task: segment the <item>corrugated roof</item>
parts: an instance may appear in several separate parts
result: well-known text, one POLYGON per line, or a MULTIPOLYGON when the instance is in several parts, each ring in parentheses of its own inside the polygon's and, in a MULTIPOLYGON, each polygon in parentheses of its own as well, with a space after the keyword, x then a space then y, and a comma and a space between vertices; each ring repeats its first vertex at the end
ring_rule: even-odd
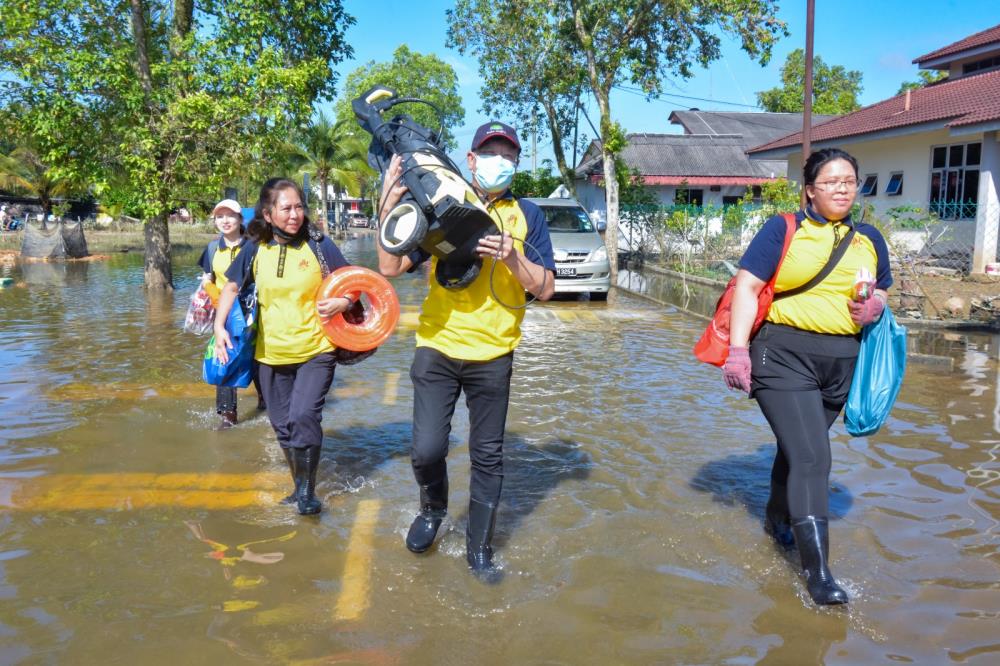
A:
MULTIPOLYGON (((906 97, 905 93, 856 111, 813 128, 811 135, 811 142, 827 141, 927 123, 940 122, 943 127, 959 127, 1000 120, 1000 69, 946 81, 911 91, 910 108, 905 110, 906 97)), ((801 131, 751 149, 750 154, 801 144, 801 131)))
POLYGON ((946 46, 914 59, 913 63, 919 64, 946 56, 957 54, 961 52, 993 43, 1000 43, 1000 24, 970 36, 946 46))
MULTIPOLYGON (((691 177, 695 176, 724 177, 775 178, 785 175, 787 167, 784 160, 751 160, 745 153, 746 145, 743 137, 730 135, 628 134, 628 143, 621 155, 621 159, 630 167, 639 171, 644 177, 661 176, 691 177)), ((602 175, 603 166, 600 153, 591 148, 577 169, 577 173, 582 176, 602 175)))
MULTIPOLYGON (((744 146, 748 148, 775 140, 802 128, 803 113, 770 113, 720 112, 693 110, 671 112, 669 121, 682 125, 688 134, 723 134, 740 135, 744 137, 744 146)), ((817 125, 837 117, 836 115, 827 115, 817 114, 812 117, 813 126, 817 125)))

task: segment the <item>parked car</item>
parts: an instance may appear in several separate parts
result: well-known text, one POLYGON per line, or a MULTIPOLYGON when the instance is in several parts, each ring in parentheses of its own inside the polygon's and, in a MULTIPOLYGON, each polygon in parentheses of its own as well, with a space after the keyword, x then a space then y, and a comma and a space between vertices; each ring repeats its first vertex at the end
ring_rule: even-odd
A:
POLYGON ((348 217, 348 226, 355 228, 370 228, 370 223, 369 218, 362 214, 358 213, 351 213, 348 217))
POLYGON ((592 220, 576 200, 568 198, 531 198, 525 199, 537 205, 544 213, 552 241, 556 270, 555 293, 589 293, 591 300, 606 300, 610 285, 610 267, 605 244, 592 220))

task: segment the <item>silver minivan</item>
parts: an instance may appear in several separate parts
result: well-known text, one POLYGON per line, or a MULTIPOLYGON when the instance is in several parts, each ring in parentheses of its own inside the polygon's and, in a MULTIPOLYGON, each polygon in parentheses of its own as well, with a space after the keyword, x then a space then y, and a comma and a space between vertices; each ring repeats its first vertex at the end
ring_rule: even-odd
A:
POLYGON ((610 287, 610 267, 605 245, 594 224, 585 211, 576 200, 567 198, 528 198, 527 200, 538 206, 544 214, 552 242, 556 267, 555 293, 589 293, 591 300, 605 300, 610 287))

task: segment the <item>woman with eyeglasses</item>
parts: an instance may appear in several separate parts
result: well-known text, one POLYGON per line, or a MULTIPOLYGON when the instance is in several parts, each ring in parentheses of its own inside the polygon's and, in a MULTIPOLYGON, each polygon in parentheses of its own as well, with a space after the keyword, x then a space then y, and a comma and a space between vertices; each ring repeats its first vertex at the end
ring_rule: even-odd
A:
POLYGON ((843 150, 831 148, 813 152, 806 161, 803 172, 807 206, 795 215, 795 232, 782 262, 787 223, 781 214, 768 219, 751 242, 741 260, 732 307, 729 354, 722 371, 727 386, 755 397, 777 440, 764 528, 783 549, 798 548, 809 594, 817 605, 847 604, 848 596, 829 571, 828 489, 831 461, 829 430, 846 402, 860 345, 860 330, 881 317, 892 280, 887 247, 881 233, 873 226, 852 220, 851 212, 858 186, 858 161, 843 150), (764 323, 751 341, 750 334, 757 310, 757 296, 776 273, 775 298, 764 323), (781 292, 797 292, 782 298, 781 292), (817 280, 828 266, 829 272, 817 280))

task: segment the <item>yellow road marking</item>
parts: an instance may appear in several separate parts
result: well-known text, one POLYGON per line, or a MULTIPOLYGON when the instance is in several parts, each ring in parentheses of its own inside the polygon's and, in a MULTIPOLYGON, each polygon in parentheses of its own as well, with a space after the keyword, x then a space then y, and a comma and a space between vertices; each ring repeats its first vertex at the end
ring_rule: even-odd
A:
POLYGON ((568 323, 572 323, 577 321, 577 317, 575 313, 567 310, 556 310, 555 312, 558 318, 562 321, 568 323))
POLYGON ((287 474, 272 472, 254 474, 192 473, 155 474, 151 473, 95 474, 86 475, 58 474, 29 478, 0 477, 0 507, 26 511, 69 510, 134 509, 157 507, 173 507, 223 509, 273 505, 287 493, 290 482, 287 474))
POLYGON ((334 613, 335 620, 355 620, 362 616, 370 604, 370 588, 371 566, 373 552, 372 543, 380 506, 379 500, 364 500, 359 503, 348 546, 341 592, 334 613))
POLYGON ((383 401, 383 405, 395 405, 397 398, 397 394, 398 384, 400 376, 400 372, 391 372, 386 375, 385 386, 383 401))
POLYGON ((374 389, 369 385, 362 383, 358 383, 350 385, 334 388, 333 393, 336 398, 341 399, 364 397, 371 394, 374 389))
POLYGON ((401 312, 397 325, 397 328, 412 329, 417 329, 419 322, 419 312, 401 312))

